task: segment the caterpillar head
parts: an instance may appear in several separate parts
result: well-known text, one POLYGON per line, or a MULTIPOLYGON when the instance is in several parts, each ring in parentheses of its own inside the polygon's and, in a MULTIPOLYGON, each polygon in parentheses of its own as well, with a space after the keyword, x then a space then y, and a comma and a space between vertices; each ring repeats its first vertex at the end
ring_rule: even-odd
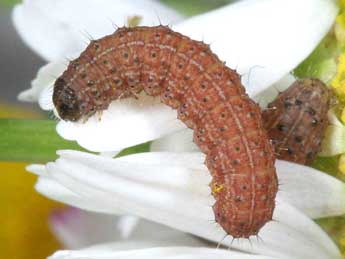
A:
POLYGON ((54 105, 61 119, 68 121, 78 121, 82 116, 81 107, 81 103, 80 99, 79 101, 75 92, 76 91, 71 88, 66 86, 66 81, 61 77, 56 80, 56 81, 54 85, 53 100, 54 105))

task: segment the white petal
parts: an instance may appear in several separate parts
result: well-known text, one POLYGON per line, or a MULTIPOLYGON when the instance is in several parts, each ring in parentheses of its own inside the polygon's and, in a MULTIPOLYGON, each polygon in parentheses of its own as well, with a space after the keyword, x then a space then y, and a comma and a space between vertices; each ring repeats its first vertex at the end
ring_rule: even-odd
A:
MULTIPOLYGON (((331 25, 337 9, 333 1, 319 0, 307 0, 302 2, 297 0, 287 1, 266 0, 258 1, 248 0, 228 6, 212 12, 191 19, 176 26, 176 29, 196 38, 203 36, 208 40, 214 42, 212 46, 215 51, 232 66, 238 67, 241 73, 248 73, 249 79, 248 91, 253 95, 264 89, 287 73, 310 53, 331 25), (219 24, 227 24, 227 33, 223 32, 224 27, 219 24), (253 69, 249 74, 248 69, 253 69)), ((114 102, 108 110, 104 112, 101 122, 95 114, 86 124, 60 122, 58 128, 59 134, 66 139, 75 140, 83 147, 92 151, 113 151, 155 139, 184 128, 183 124, 177 121, 175 112, 157 101, 151 102, 149 96, 141 100, 126 100, 114 102)), ((51 100, 51 92, 42 96, 43 100, 51 100)))
POLYGON ((280 92, 281 92, 287 89, 296 79, 292 74, 288 74, 275 83, 271 86, 257 95, 253 98, 260 106, 262 108, 266 108, 268 104, 274 100, 280 92))
POLYGON ((151 151, 158 151, 179 152, 195 152, 199 151, 200 153, 200 150, 197 145, 193 142, 193 132, 192 130, 188 128, 188 129, 181 130, 165 136, 160 138, 156 139, 151 143, 150 148, 151 151))
MULTIPOLYGON (((54 179, 49 177, 49 174, 47 173, 46 166, 42 165, 30 165, 26 167, 26 170, 30 172, 40 176, 35 184, 35 188, 38 192, 43 193, 49 198, 63 203, 83 209, 98 212, 110 213, 114 213, 114 210, 107 210, 107 207, 103 207, 98 204, 91 199, 88 200, 69 189, 59 183, 54 179)), ((117 215, 122 213, 119 209, 117 215)))
POLYGON ((122 151, 107 151, 105 152, 101 152, 100 155, 103 156, 113 158, 121 152, 122 151))
MULTIPOLYGON (((91 151, 100 152, 112 152, 119 150, 158 138, 186 128, 184 124, 178 120, 176 111, 165 105, 160 102, 159 98, 154 98, 141 93, 140 99, 123 99, 112 102, 108 109, 103 112, 102 115, 96 114, 84 122, 73 123, 73 122, 60 121, 57 126, 57 132, 65 139, 77 141, 79 145, 91 151)), ((32 89, 25 91, 40 97, 37 99, 42 109, 47 110, 51 110, 55 107, 52 102, 53 86, 56 74, 57 68, 61 69, 61 63, 51 63, 42 68, 38 74, 32 89)), ((55 115, 58 117, 58 113, 54 110, 55 115)))
MULTIPOLYGON (((43 193, 49 198, 63 203, 83 209, 92 211, 108 213, 112 213, 115 214, 115 210, 108 211, 106 207, 99 206, 95 201, 90 199, 88 200, 74 192, 70 191, 69 189, 52 179, 45 177, 39 177, 39 178, 35 186, 35 188, 38 192, 43 193)), ((121 214, 120 208, 116 214, 121 214)))
POLYGON ((81 122, 75 123, 71 122, 59 121, 57 128, 57 132, 64 138, 70 140, 75 140, 83 147, 89 150, 98 152, 120 150, 127 147, 132 146, 152 140, 171 133, 177 130, 186 128, 184 124, 176 118, 176 111, 161 103, 159 99, 143 95, 138 99, 124 99, 113 102, 107 110, 103 112, 100 118, 97 114, 93 116, 86 122, 81 122))
MULTIPOLYGON (((139 243, 142 248, 152 246, 153 244, 170 246, 175 245, 190 245, 188 246, 207 245, 198 239, 194 238, 190 235, 169 228, 162 225, 143 220, 138 221, 138 217, 128 216, 117 217, 99 213, 95 213, 72 208, 61 211, 52 212, 51 227, 55 234, 67 249, 75 249, 102 242, 112 241, 130 238, 125 244, 122 242, 118 249, 123 249, 123 245, 125 245, 132 249, 137 248, 139 243), (149 238, 147 233, 150 233, 149 238)), ((82 199, 82 197, 71 191, 52 179, 47 178, 45 166, 41 165, 30 165, 26 169, 41 176, 38 180, 35 187, 37 191, 43 193, 49 198, 75 206, 83 209, 100 212, 115 213, 114 211, 107 211, 105 207, 98 206, 96 201, 82 199)), ((116 214, 122 213, 119 210, 116 214)))
POLYGON ((345 128, 344 124, 340 121, 336 113, 337 107, 333 108, 328 111, 328 120, 330 124, 327 128, 325 134, 324 138, 322 142, 321 152, 318 154, 321 156, 333 156, 341 154, 345 152, 345 128))
POLYGON ((278 195, 282 199, 297 207, 309 216, 313 218, 336 216, 345 214, 345 183, 327 174, 312 168, 294 163, 278 160, 276 163, 277 172, 280 185, 278 195))
MULTIPOLYGON (((168 151, 195 151, 199 150, 192 140, 193 138, 192 131, 184 126, 180 121, 176 119, 176 112, 168 107, 160 103, 158 99, 142 95, 139 100, 127 99, 113 102, 109 109, 104 111, 100 121, 99 116, 95 115, 86 122, 75 123, 60 121, 57 128, 58 133, 64 138, 71 140, 76 140, 81 146, 92 151, 111 151, 115 149, 119 150, 127 147, 142 143, 149 140, 156 139, 151 146, 151 150, 163 151, 165 149, 168 151), (160 138, 162 135, 167 137, 160 138), (137 128, 141 129, 139 132, 137 128), (90 134, 93 136, 91 139, 90 134)), ((54 106, 51 101, 52 92, 49 84, 41 95, 39 102, 44 109, 54 106)), ((294 79, 293 75, 288 75, 272 87, 273 91, 285 89, 294 79)), ((259 101, 266 98, 257 97, 259 101)))
POLYGON ((96 247, 91 250, 87 249, 76 251, 60 251, 48 258, 53 259, 82 259, 86 258, 99 259, 157 259, 165 258, 174 259, 227 259, 275 259, 272 257, 260 256, 245 254, 237 252, 229 251, 222 249, 213 249, 198 247, 199 248, 185 247, 173 247, 169 248, 165 247, 161 247, 144 249, 140 249, 129 251, 115 252, 108 248, 109 249, 102 247, 98 248, 96 247))
POLYGON ((324 138, 322 141, 321 152, 318 154, 321 156, 334 156, 339 155, 345 153, 345 126, 329 125, 326 129, 324 138))
MULTIPOLYGON (((87 199, 91 198, 109 209, 115 209, 120 208, 130 214, 136 215, 219 243, 225 234, 221 228, 213 223, 214 217, 211 206, 214 202, 209 189, 210 176, 202 161, 201 153, 181 153, 177 154, 161 153, 142 153, 116 159, 110 159, 80 152, 66 151, 59 152, 61 158, 54 163, 48 163, 47 168, 49 175, 68 188, 87 199)), ((270 222, 261 230, 260 236, 264 241, 251 239, 251 243, 247 240, 241 240, 234 242, 232 246, 244 250, 268 255, 299 258, 325 258, 339 256, 339 251, 329 238, 314 222, 282 200, 277 199, 277 207, 273 218, 279 222, 270 222)), ((231 238, 227 237, 221 242, 229 246, 231 238)))
POLYGON ((169 24, 182 19, 182 17, 174 11, 155 0, 81 0, 26 0, 21 4, 17 5, 14 9, 13 14, 13 20, 16 28, 20 35, 27 44, 40 55, 47 60, 52 61, 60 58, 64 58, 79 52, 85 48, 86 44, 90 37, 98 38, 111 33, 115 30, 114 26, 121 26, 125 25, 128 18, 132 16, 138 16, 142 17, 141 25, 148 25, 150 26, 160 24, 160 21, 165 24, 169 24))
POLYGON ((177 245, 186 245, 190 246, 205 245, 206 243, 188 234, 183 233, 161 225, 144 220, 140 220, 136 217, 132 216, 116 216, 97 213, 93 213, 73 208, 68 208, 53 212, 50 223, 51 227, 55 234, 67 249, 77 249, 96 244, 107 242, 141 242, 142 245, 147 243, 154 244, 166 244, 170 246, 177 245), (131 221, 130 226, 127 224, 129 219, 135 219, 135 222, 131 221), (127 232, 125 236, 123 231, 127 232))
POLYGON ((330 0, 279 0, 249 0, 236 3, 211 12, 188 19, 172 28, 191 37, 211 43, 211 48, 218 55, 220 59, 226 61, 227 65, 238 70, 241 74, 245 74, 243 80, 248 92, 252 97, 274 83, 287 74, 308 56, 330 29, 337 14, 337 8, 336 1, 330 0))
POLYGON ((57 77, 59 77, 66 68, 66 65, 62 61, 52 62, 45 65, 40 68, 37 74, 35 79, 31 83, 31 88, 28 89, 22 92, 17 96, 20 101, 33 102, 38 102, 43 91, 47 91, 49 92, 43 95, 45 96, 41 98, 40 103, 41 108, 45 110, 52 110, 53 108, 51 97, 52 93, 48 93, 53 91, 53 85, 57 77), (45 99, 47 95, 50 98, 45 99))
MULTIPOLYGON (((280 191, 277 195, 282 199, 298 208, 312 218, 318 218, 341 215, 345 214, 345 184, 337 179, 327 174, 307 166, 303 166, 298 164, 280 160, 277 160, 276 165, 277 172, 280 186, 279 187, 280 191)), ((183 130, 156 140, 151 145, 151 151, 180 152, 193 152, 198 151, 198 147, 192 142, 192 132, 189 130, 183 130)))
POLYGON ((329 110, 327 114, 328 120, 330 124, 337 126, 342 127, 344 126, 342 122, 339 119, 336 114, 336 108, 333 108, 329 110))
POLYGON ((125 215, 127 216, 122 216, 120 217, 117 225, 118 225, 120 236, 125 239, 129 238, 130 236, 138 225, 140 221, 140 218, 130 215, 125 215))
POLYGON ((68 249, 77 249, 99 243, 114 241, 119 239, 119 230, 117 229, 117 225, 119 218, 115 216, 88 212, 75 208, 65 208, 53 212, 50 218, 50 225, 53 232, 62 244, 68 249))
POLYGON ((30 172, 39 176, 45 176, 47 173, 45 165, 39 164, 32 164, 28 165, 25 169, 29 172, 30 172))

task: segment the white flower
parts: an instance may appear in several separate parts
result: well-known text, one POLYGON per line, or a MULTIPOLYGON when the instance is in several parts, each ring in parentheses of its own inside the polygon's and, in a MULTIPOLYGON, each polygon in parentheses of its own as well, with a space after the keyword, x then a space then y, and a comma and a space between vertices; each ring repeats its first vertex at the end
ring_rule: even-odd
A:
POLYGON ((113 243, 113 250, 116 245, 118 250, 130 249, 147 248, 157 246, 207 246, 206 242, 189 234, 155 223, 132 216, 116 216, 108 214, 90 212, 74 208, 65 208, 58 211, 54 211, 51 217, 50 224, 51 228, 56 236, 66 249, 78 249, 101 243, 113 243))
MULTIPOLYGON (((247 252, 268 255, 277 258, 340 258, 340 252, 331 240, 308 216, 315 218, 345 214, 345 185, 336 179, 311 168, 287 162, 277 161, 278 178, 282 184, 278 193, 274 219, 261 229, 259 239, 237 240, 233 242, 215 222, 212 207, 214 200, 209 191, 210 174, 203 164, 204 156, 188 143, 178 152, 173 152, 168 138, 186 139, 185 126, 176 119, 176 112, 149 97, 137 100, 122 100, 114 102, 103 114, 100 122, 95 115, 85 123, 59 122, 57 130, 66 139, 74 140, 87 149, 100 152, 117 151, 130 146, 159 138, 180 131, 178 135, 171 135, 154 143, 153 148, 159 151, 132 155, 115 159, 74 151, 59 151, 59 159, 46 165, 31 165, 28 170, 40 176, 35 188, 46 196, 86 210, 118 215, 129 214, 153 221, 202 238, 247 252)), ((247 0, 189 19, 175 25, 173 29, 197 39, 212 43, 211 49, 231 67, 237 67, 238 71, 244 74, 243 81, 252 97, 258 97, 261 92, 286 75, 310 53, 330 28, 338 10, 333 0, 247 0)), ((48 59, 60 59, 63 53, 70 55, 81 50, 80 37, 76 28, 85 28, 97 38, 110 32, 103 28, 105 18, 94 20, 96 10, 116 10, 114 2, 102 0, 95 5, 95 1, 61 1, 55 7, 53 1, 33 1, 17 7, 14 13, 14 20, 20 32, 29 44, 48 59), (40 25, 34 28, 26 20, 31 16, 33 23, 40 25), (57 10, 68 8, 67 16, 57 10), (54 31, 60 37, 52 37, 49 31, 54 31), (46 18, 52 22, 41 25, 46 18), (60 50, 59 40, 65 43, 60 50), (37 12, 45 15, 33 17, 37 12), (51 8, 54 15, 50 15, 51 8)), ((51 258, 162 258, 210 258, 217 257, 249 258, 245 255, 223 250, 180 247, 161 248, 165 245, 156 240, 149 246, 160 246, 160 248, 126 251, 112 251, 112 245, 87 250, 59 252, 51 258)), ((40 72, 31 91, 22 94, 22 99, 39 100, 41 108, 52 109, 51 96, 53 80, 46 80, 47 72, 56 65, 51 64, 40 72)), ((266 258, 261 256, 250 255, 251 258, 266 258)), ((172 240, 168 245, 176 245, 172 240)))
POLYGON ((186 247, 162 247, 142 249, 138 249, 127 251, 114 251, 112 245, 106 245, 108 246, 94 247, 78 251, 61 251, 48 258, 51 259, 123 259, 160 259, 164 258, 175 259, 246 259, 273 259, 276 257, 259 256, 247 254, 243 254, 238 252, 228 251, 221 249, 198 248, 186 247))
MULTIPOLYGON (((277 160, 276 165, 280 185, 277 197, 291 204, 312 218, 318 218, 327 217, 345 214, 345 201, 344 190, 345 184, 337 179, 312 168, 287 161, 277 160)), ((192 130, 186 129, 157 140, 152 142, 150 150, 154 152, 173 152, 177 153, 184 152, 199 152, 198 148, 192 141, 192 130)))
POLYGON ((98 38, 113 32, 116 26, 122 26, 126 23, 128 18, 135 16, 139 16, 143 19, 140 24, 150 26, 157 25, 161 22, 166 24, 176 22, 182 19, 181 15, 169 8, 161 4, 156 0, 96 0, 61 0, 57 1, 53 0, 25 0, 15 7, 13 13, 13 22, 20 35, 31 48, 48 61, 52 61, 65 58, 80 52, 86 47, 86 42, 91 38, 98 38))
MULTIPOLYGON (((287 74, 297 65, 307 57, 330 28, 337 13, 337 7, 333 0, 249 0, 238 2, 208 13, 191 18, 172 26, 172 28, 196 39, 203 39, 211 44, 211 49, 231 67, 236 68, 243 76, 243 82, 251 96, 260 92, 287 74)), ((101 122, 95 115, 85 123, 59 122, 57 130, 62 137, 71 140, 75 140, 86 149, 93 151, 115 151, 161 137, 181 129, 185 126, 176 119, 176 112, 147 96, 138 100, 123 100, 114 102, 103 114, 101 122)), ((60 53, 53 58, 60 58, 63 54, 70 55, 69 50, 64 45, 80 50, 82 44, 80 31, 87 30, 95 37, 99 37, 112 31, 111 24, 104 16, 90 17, 90 11, 95 12, 99 9, 107 9, 116 11, 117 2, 125 3, 129 6, 130 1, 120 1, 104 0, 95 7, 92 0, 59 1, 58 7, 54 5, 55 1, 40 1, 36 0, 21 5, 15 9, 13 17, 17 28, 28 44, 32 45, 38 41, 34 49, 39 52, 51 51, 60 53), (72 35, 79 35, 78 39, 74 36, 67 36, 60 40, 44 32, 53 30, 55 35, 64 35, 70 32, 71 27, 75 29, 72 35), (50 9, 57 10, 49 19, 51 23, 45 20, 48 15, 36 15, 41 9, 49 13, 50 9), (61 25, 61 21, 68 24, 67 28, 61 25), (61 9, 68 9, 68 14, 64 13, 61 9), (110 30, 103 30, 106 26, 110 30), (30 23, 35 22, 36 27, 30 23), (76 15, 66 15, 72 13, 76 15)), ((50 77, 50 82, 43 87, 34 84, 32 90, 22 94, 20 99, 35 100, 31 95, 40 94, 42 88, 48 89, 40 96, 41 108, 49 110, 53 109, 51 100, 53 77, 60 74, 49 70, 57 65, 50 65, 40 73, 38 81, 45 81, 50 77)), ((132 8, 134 13, 142 9, 139 5, 132 8)), ((140 13, 144 16, 154 20, 151 14, 140 13)), ((118 15, 123 19, 128 13, 118 15)))
POLYGON ((339 107, 334 107, 328 111, 328 120, 330 124, 327 128, 325 134, 325 138, 322 144, 322 152, 319 154, 322 156, 333 156, 343 154, 345 151, 345 128, 344 124, 338 117, 337 113, 340 114, 339 107))
POLYGON ((337 258, 339 251, 326 234, 312 220, 290 205, 294 205, 313 218, 345 214, 345 185, 336 179, 311 168, 283 161, 277 161, 278 177, 282 184, 278 193, 277 204, 274 215, 274 220, 266 224, 260 231, 260 239, 251 238, 251 243, 246 240, 239 240, 231 244, 231 236, 224 239, 225 233, 220 226, 215 224, 213 212, 211 207, 214 202, 208 186, 211 178, 203 163, 204 155, 199 152, 186 153, 160 152, 151 152, 131 155, 115 159, 74 151, 59 151, 60 158, 55 162, 49 163, 45 166, 41 165, 33 165, 28 167, 29 171, 34 172, 40 175, 36 188, 40 192, 49 197, 84 209, 111 214, 130 214, 166 225, 173 228, 196 235, 209 240, 239 249, 252 252, 281 257, 304 258, 337 258))

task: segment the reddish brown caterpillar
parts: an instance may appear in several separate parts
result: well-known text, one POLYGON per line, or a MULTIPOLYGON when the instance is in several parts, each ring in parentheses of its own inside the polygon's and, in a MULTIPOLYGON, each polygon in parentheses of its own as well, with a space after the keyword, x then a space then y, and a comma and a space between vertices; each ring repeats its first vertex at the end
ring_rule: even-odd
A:
POLYGON ((226 232, 234 237, 248 237, 256 234, 263 225, 272 219, 277 189, 277 178, 274 165, 275 159, 273 150, 263 127, 260 108, 248 97, 237 73, 224 65, 206 44, 191 39, 164 26, 150 27, 120 28, 113 34, 92 42, 80 56, 69 64, 68 68, 55 83, 53 101, 61 118, 65 120, 77 121, 83 117, 88 117, 97 111, 106 109, 111 101, 120 98, 135 96, 143 90, 150 96, 160 96, 162 102, 178 110, 178 118, 194 131, 194 141, 206 155, 206 164, 213 177, 211 184, 212 193, 216 200, 213 208, 216 220, 226 232))
POLYGON ((263 111, 263 118, 265 127, 274 146, 277 158, 303 164, 310 164, 315 158, 320 149, 321 141, 327 126, 327 111, 329 110, 330 98, 330 92, 323 82, 317 79, 306 79, 298 80, 294 83, 286 90, 279 95, 274 101, 269 104, 267 109, 263 111))

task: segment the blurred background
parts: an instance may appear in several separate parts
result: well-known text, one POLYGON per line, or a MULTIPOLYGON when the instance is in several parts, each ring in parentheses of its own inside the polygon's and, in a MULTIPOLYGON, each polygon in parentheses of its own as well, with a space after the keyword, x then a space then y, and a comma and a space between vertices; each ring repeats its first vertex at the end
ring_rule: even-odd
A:
MULTIPOLYGON (((51 232, 48 225, 48 218, 52 211, 63 206, 45 198, 34 191, 35 176, 30 174, 25 171, 26 163, 0 162, 0 258, 12 258, 19 259, 44 258, 60 247, 60 245, 51 232)), ((30 81, 34 78, 37 71, 45 62, 26 46, 16 32, 11 20, 11 16, 12 6, 19 1, 11 0, 0 0, 0 76, 2 81, 1 85, 0 106, 0 118, 42 118, 44 115, 40 111, 37 106, 27 103, 19 102, 17 98, 18 93, 23 90, 30 87, 30 81)))
MULTIPOLYGON (((20 1, 12 0, 0 0, 0 75, 2 79, 2 83, 1 87, 2 91, 0 98, 0 103, 9 103, 22 106, 23 107, 26 103, 18 102, 16 98, 19 92, 29 87, 30 86, 30 82, 34 77, 37 71, 37 69, 45 63, 44 61, 26 46, 16 32, 11 20, 11 11, 14 4, 20 1)), ((28 106, 34 108, 33 105, 25 105, 28 106)))

